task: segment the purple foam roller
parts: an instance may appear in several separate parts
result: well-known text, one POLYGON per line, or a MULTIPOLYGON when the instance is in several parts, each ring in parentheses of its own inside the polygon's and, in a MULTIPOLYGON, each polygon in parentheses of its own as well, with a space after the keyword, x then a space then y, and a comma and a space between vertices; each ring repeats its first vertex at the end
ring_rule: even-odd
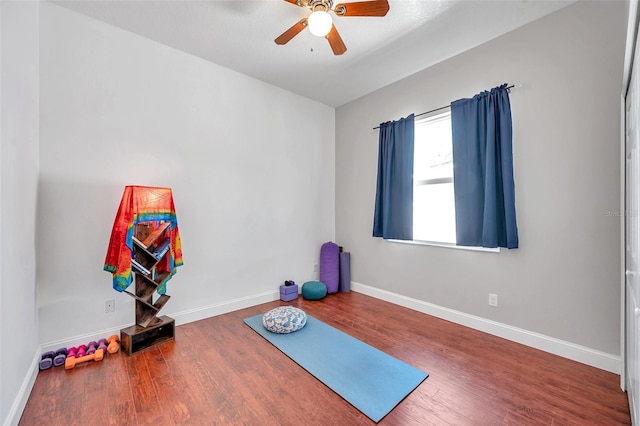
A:
POLYGON ((319 280, 327 286, 327 292, 331 294, 338 292, 339 282, 339 249, 338 245, 332 242, 326 242, 321 247, 319 269, 319 280))

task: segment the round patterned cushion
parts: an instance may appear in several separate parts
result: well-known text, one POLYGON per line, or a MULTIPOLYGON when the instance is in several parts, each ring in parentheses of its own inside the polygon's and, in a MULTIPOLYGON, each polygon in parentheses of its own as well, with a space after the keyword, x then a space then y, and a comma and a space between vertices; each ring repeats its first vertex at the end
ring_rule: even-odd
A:
POLYGON ((264 314, 262 318, 262 322, 264 326, 268 331, 281 334, 291 333, 302 329, 305 325, 307 320, 307 316, 305 312, 298 308, 290 306, 282 306, 273 309, 264 314))
POLYGON ((327 287, 325 283, 318 281, 310 281, 303 284, 302 289, 302 295, 304 299, 311 300, 320 300, 327 295, 327 287))

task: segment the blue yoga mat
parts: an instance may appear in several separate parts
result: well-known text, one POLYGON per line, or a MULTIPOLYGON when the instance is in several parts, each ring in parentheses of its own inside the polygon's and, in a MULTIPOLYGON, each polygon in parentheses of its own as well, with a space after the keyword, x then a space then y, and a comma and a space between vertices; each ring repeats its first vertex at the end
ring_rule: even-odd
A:
POLYGON ((307 322, 304 328, 296 332, 288 334, 279 334, 270 332, 263 327, 261 314, 243 320, 245 323, 289 357, 339 395, 374 421, 378 422, 398 404, 423 381, 427 378, 428 374, 308 315, 307 322))

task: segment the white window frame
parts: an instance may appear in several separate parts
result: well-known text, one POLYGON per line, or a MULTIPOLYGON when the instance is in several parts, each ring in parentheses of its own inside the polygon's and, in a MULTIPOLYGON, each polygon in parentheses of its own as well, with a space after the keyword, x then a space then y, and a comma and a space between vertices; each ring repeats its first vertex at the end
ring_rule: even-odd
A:
MULTIPOLYGON (((461 250, 487 252, 499 253, 501 248, 489 248, 473 246, 459 246, 454 243, 419 240, 400 240, 390 239, 386 241, 397 243, 415 245, 438 247, 461 250)), ((425 185, 433 185, 447 183, 453 183, 453 176, 449 177, 445 177, 419 180, 414 182, 414 186, 425 185)), ((446 114, 450 114, 450 108, 448 107, 441 110, 435 111, 431 114, 425 116, 415 123, 416 127, 425 123, 423 121, 432 120, 436 117, 446 114)))

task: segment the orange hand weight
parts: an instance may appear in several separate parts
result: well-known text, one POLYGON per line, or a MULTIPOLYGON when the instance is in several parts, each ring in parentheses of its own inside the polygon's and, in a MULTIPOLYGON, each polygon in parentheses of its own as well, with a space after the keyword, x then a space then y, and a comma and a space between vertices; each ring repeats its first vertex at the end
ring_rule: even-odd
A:
POLYGON ((113 354, 118 352, 120 348, 119 339, 117 335, 112 335, 107 339, 108 343, 107 351, 111 354, 113 354))
POLYGON ((65 361, 65 369, 71 369, 75 367, 75 365, 81 363, 92 360, 99 361, 103 359, 104 353, 102 349, 98 349, 97 351, 89 355, 86 355, 78 358, 74 357, 67 357, 65 361))

